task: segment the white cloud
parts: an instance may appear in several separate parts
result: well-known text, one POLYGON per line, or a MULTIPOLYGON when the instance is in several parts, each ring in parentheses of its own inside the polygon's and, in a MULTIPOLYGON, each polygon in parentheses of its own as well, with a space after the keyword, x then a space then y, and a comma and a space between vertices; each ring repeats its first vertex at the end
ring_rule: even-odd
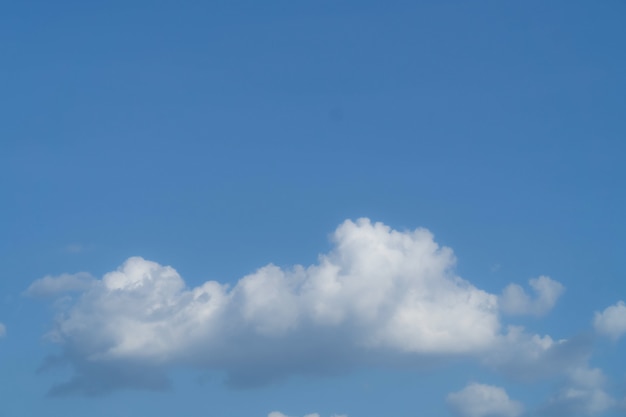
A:
POLYGON ((616 340, 618 339, 626 333, 626 305, 623 301, 619 301, 617 304, 607 307, 602 313, 596 312, 594 319, 594 326, 597 332, 616 340))
POLYGON ((541 316, 546 314, 553 308, 557 301, 564 291, 564 286, 558 282, 546 276, 539 276, 541 277, 529 280, 529 284, 537 296, 534 298, 528 295, 522 287, 516 284, 509 284, 504 290, 502 294, 499 298, 499 304, 502 312, 512 315, 528 315, 541 316))
POLYGON ((0 337, 4 337, 6 334, 6 326, 2 323, 0 323, 0 337))
MULTIPOLYGON (((357 365, 397 363, 398 359, 416 362, 420 357, 483 356, 497 358, 491 365, 501 367, 520 360, 502 352, 527 349, 524 353, 528 365, 546 356, 555 342, 516 330, 501 334, 497 297, 479 289, 454 274, 455 259, 451 249, 436 244, 431 233, 424 229, 401 232, 367 219, 342 223, 333 234, 334 250, 319 257, 319 263, 306 267, 298 265, 287 269, 270 264, 242 278, 231 288, 213 280, 189 289, 176 270, 138 257, 130 258, 118 269, 97 280, 67 275, 55 278, 47 277, 34 283, 27 293, 48 295, 68 290, 80 290, 80 296, 65 305, 48 337, 64 346, 62 358, 73 365, 76 373, 73 380, 56 388, 55 393, 83 392, 96 393, 120 387, 143 387, 147 383, 154 389, 162 389, 167 383, 163 374, 169 366, 192 366, 226 372, 230 385, 254 385, 296 373, 326 373, 357 365)), ((536 288, 545 288, 543 279, 536 288)))
POLYGON ((79 292, 87 290, 91 287, 95 278, 87 272, 80 272, 75 274, 64 274, 57 276, 47 276, 33 282, 25 292, 26 295, 39 298, 54 297, 69 292, 79 292))
POLYGON ((548 335, 542 336, 526 332, 522 326, 508 326, 506 333, 499 338, 488 354, 483 356, 482 362, 488 366, 516 380, 528 382, 561 375, 585 364, 588 359, 591 349, 591 340, 585 337, 581 337, 569 339, 554 340, 548 335))
POLYGON ((551 398, 549 402, 544 408, 544 412, 550 415, 558 416, 565 415, 576 415, 595 416, 608 411, 617 406, 617 401, 609 394, 605 391, 606 377, 600 369, 596 368, 590 368, 585 365, 574 369, 569 372, 567 385, 551 398))
POLYGON ((447 402, 453 411, 460 416, 467 417, 517 417, 521 415, 524 407, 520 402, 510 399, 508 395, 504 389, 496 386, 476 383, 471 383, 459 392, 451 393, 447 396, 447 402))

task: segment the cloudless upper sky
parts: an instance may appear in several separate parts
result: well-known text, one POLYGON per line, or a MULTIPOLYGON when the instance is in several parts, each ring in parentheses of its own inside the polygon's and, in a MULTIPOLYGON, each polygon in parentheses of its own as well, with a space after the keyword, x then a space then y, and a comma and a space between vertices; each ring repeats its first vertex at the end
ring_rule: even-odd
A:
MULTIPOLYGON (((621 415, 626 404, 626 369, 621 358, 625 340, 603 338, 594 327, 594 314, 626 298, 624 262, 626 227, 626 3, 619 1, 306 1, 96 1, 6 1, 0 9, 0 317, 7 331, 0 344, 0 416, 199 416, 264 417, 274 410, 293 417, 314 413, 355 417, 461 415, 448 395, 476 382, 503 389, 524 406, 524 415, 621 415), (567 405, 558 393, 568 377, 561 375, 529 384, 473 360, 455 359, 436 367, 357 365, 319 376, 295 373, 284 380, 242 390, 224 385, 221 370, 176 364, 167 370, 172 386, 164 391, 121 389, 95 396, 48 396, 49 389, 72 376, 71 368, 38 373, 45 358, 64 349, 43 336, 53 329, 58 303, 29 298, 24 291, 39 278, 86 271, 99 279, 135 255, 176 269, 190 289, 212 280, 235 286, 241 278, 270 263, 282 267, 317 264, 319 255, 333 250, 332 233, 344 220, 365 217, 404 233, 423 226, 432 232, 437 243, 452 248, 456 257, 455 273, 484 291, 498 296, 510 282, 528 288, 528 280, 545 274, 565 288, 553 310, 539 318, 502 316, 501 323, 523 325, 531 332, 557 339, 589 338, 589 368, 602 369, 613 404, 604 408, 567 405)), ((496 415, 517 417, 512 409, 496 415)))

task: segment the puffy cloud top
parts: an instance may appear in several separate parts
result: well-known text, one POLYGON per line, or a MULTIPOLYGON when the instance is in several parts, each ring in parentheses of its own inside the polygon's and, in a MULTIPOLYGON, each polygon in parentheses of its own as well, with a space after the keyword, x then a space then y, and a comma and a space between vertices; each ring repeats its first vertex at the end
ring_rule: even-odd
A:
MULTIPOLYGON (((333 234, 334 248, 313 265, 284 268, 269 264, 242 278, 232 288, 213 280, 190 289, 175 269, 137 257, 130 258, 116 270, 93 280, 86 275, 68 275, 36 281, 27 292, 41 295, 60 294, 64 291, 80 291, 79 297, 64 304, 49 337, 62 345, 64 354, 48 363, 69 361, 75 369, 74 379, 52 390, 58 394, 77 392, 96 394, 120 387, 163 388, 166 384, 163 373, 168 366, 193 366, 227 372, 229 383, 236 385, 259 384, 294 373, 321 373, 360 364, 379 364, 400 359, 412 361, 424 356, 480 355, 497 349, 504 352, 512 342, 517 346, 529 345, 533 361, 553 349, 552 339, 530 338, 519 329, 505 337, 500 332, 498 297, 477 288, 454 274, 455 259, 451 249, 439 246, 428 230, 396 231, 383 224, 361 219, 342 223, 333 234)), ((554 287, 552 280, 538 280, 537 288, 554 287)), ((503 356, 491 355, 501 363, 509 360, 503 356)))
MULTIPOLYGON (((344 342, 363 348, 381 348, 420 353, 459 353, 476 351, 490 345, 499 328, 496 297, 476 288, 451 272, 455 260, 451 250, 437 245, 428 231, 421 229, 404 233, 392 230, 383 224, 363 219, 356 222, 345 221, 334 234, 336 249, 329 254, 321 256, 318 264, 307 267, 299 266, 286 270, 270 264, 243 278, 230 290, 213 280, 193 289, 187 289, 183 280, 174 269, 138 257, 130 258, 116 271, 107 274, 88 289, 76 305, 57 323, 56 334, 60 340, 80 346, 87 340, 101 339, 102 343, 89 345, 91 357, 144 357, 163 358, 184 355, 189 348, 217 349, 219 344, 243 337, 269 340, 299 334, 298 338, 306 337, 310 329, 350 327, 351 339, 344 342)), ((38 289, 42 282, 32 284, 38 289)))
POLYGON ((471 383, 459 392, 448 394, 447 401, 452 410, 460 416, 467 417, 517 417, 521 415, 523 411, 523 407, 521 403, 510 399, 508 395, 504 389, 496 386, 476 383, 471 383))
POLYGON ((596 312, 594 319, 594 326, 597 332, 616 340, 618 339, 626 333, 626 304, 622 301, 620 301, 614 305, 608 307, 602 312, 596 312))

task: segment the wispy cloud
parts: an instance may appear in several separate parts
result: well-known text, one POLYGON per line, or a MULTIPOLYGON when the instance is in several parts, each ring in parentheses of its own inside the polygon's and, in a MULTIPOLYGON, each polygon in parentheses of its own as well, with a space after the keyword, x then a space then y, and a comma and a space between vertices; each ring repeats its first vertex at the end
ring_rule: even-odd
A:
MULTIPOLYGON (((278 411, 274 411, 269 413, 267 417, 294 417, 292 416, 288 416, 278 411)), ((307 414, 303 416, 305 417, 320 417, 320 414, 316 413, 310 413, 312 414, 307 414)), ((334 415, 331 417, 347 417, 347 415, 334 415)))
POLYGON ((522 287, 516 284, 509 284, 504 290, 499 300, 501 310, 506 314, 515 315, 528 315, 541 316, 547 314, 554 306, 559 298, 563 293, 565 289, 562 284, 546 276, 539 276, 541 277, 529 280, 529 284, 535 294, 534 298, 528 295, 522 287))
POLYGON ((619 404, 606 390, 606 377, 600 369, 586 366, 581 366, 570 371, 568 375, 567 382, 557 394, 551 397, 547 404, 541 410, 542 414, 553 416, 575 415, 596 416, 611 410, 619 404))
POLYGON ((24 294, 31 297, 36 297, 40 298, 53 297, 70 292, 80 292, 88 290, 96 279, 91 274, 84 272, 80 272, 75 274, 64 274, 57 276, 47 276, 37 280, 32 283, 25 292, 24 294))
MULTIPOLYGON (((269 413, 267 417, 294 417, 292 416, 288 416, 278 411, 274 411, 269 413)), ((307 414, 303 416, 305 417, 320 417, 320 414, 316 413, 310 413, 312 414, 307 414)), ((347 415, 339 415, 335 414, 331 417, 347 417, 347 415)))
POLYGON ((85 245, 77 243, 73 243, 67 245, 63 248, 64 252, 74 254, 84 252, 86 249, 85 245))
POLYGON ((93 245, 89 244, 74 242, 61 247, 60 250, 63 253, 72 255, 81 254, 93 250, 93 245))

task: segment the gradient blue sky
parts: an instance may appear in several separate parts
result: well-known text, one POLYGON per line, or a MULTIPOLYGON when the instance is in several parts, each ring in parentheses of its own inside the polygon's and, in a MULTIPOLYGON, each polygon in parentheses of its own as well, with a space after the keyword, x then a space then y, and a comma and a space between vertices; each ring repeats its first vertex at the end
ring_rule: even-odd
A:
MULTIPOLYGON (((0 321, 7 329, 0 342, 0 416, 171 416, 265 417, 274 410, 293 417, 314 413, 354 417, 483 416, 456 410, 453 393, 468 387, 498 387, 523 405, 523 415, 621 415, 626 405, 626 366, 622 359, 626 318, 617 303, 625 299, 626 171, 626 4, 621 1, 457 1, 114 1, 102 2, 62 1, 7 1, 0 12, 0 216, 0 321), (488 293, 498 297, 509 284, 521 285, 531 295, 527 280, 544 275, 566 288, 557 301, 535 316, 496 313, 502 325, 523 325, 528 333, 572 341, 584 354, 552 375, 527 378, 483 363, 481 357, 443 357, 433 366, 423 366, 424 357, 391 352, 389 361, 366 360, 344 366, 329 364, 321 376, 293 371, 285 379, 244 389, 224 385, 224 370, 175 362, 164 367, 172 384, 163 391, 115 387, 96 396, 48 396, 50 388, 71 378, 76 365, 37 373, 46 357, 72 350, 72 340, 54 344, 44 337, 53 327, 60 308, 78 312, 81 292, 66 300, 40 300, 24 292, 38 279, 85 271, 100 279, 134 255, 174 268, 192 289, 211 279, 234 287, 241 278, 270 263, 283 267, 317 264, 319 254, 334 251, 330 236, 343 221, 363 216, 406 234, 421 226, 433 232, 436 243, 450 247, 458 260, 453 272, 488 293), (603 382, 576 382, 572 370, 599 374, 603 382), (594 316, 612 305, 617 313, 606 328, 594 316), (607 407, 589 405, 601 390, 607 407), (565 392, 584 392, 570 403, 565 392)), ((506 417, 521 414, 510 407, 493 412, 506 417)), ((332 334, 322 343, 332 346, 332 334)))

